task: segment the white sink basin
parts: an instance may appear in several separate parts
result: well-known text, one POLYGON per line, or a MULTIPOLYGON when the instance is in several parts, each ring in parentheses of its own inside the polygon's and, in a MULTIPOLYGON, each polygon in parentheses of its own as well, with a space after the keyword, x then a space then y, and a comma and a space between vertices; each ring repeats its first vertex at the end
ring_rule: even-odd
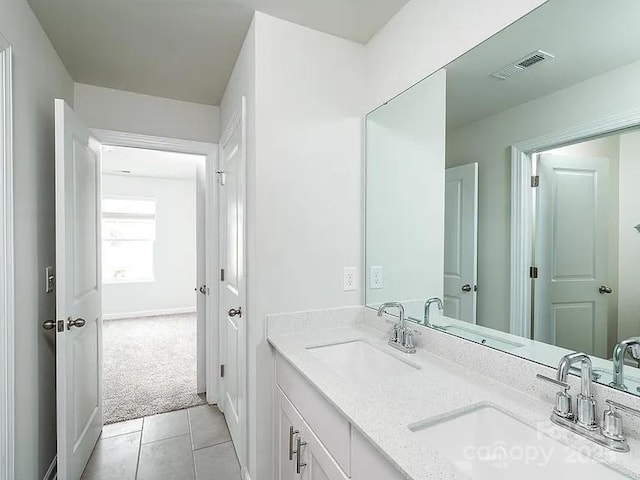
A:
POLYGON ((400 375, 420 368, 420 367, 376 348, 361 340, 352 341, 319 346, 307 347, 308 351, 332 369, 344 377, 355 382, 360 381, 374 381, 391 376, 400 375))
MULTIPOLYGON (((430 445, 454 463, 461 471, 474 480, 534 480, 547 479, 618 480, 630 478, 580 453, 574 449, 529 426, 492 406, 481 404, 434 421, 424 421, 408 426, 416 434, 416 440, 430 445)), ((594 451, 600 447, 594 446, 594 451)))

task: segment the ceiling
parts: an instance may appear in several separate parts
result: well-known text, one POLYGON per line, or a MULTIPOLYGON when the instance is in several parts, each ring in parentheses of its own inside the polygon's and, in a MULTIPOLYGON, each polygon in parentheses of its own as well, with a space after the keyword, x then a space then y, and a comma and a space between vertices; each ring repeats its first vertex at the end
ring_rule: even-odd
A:
POLYGON ((84 0, 28 0, 31 6, 74 81, 81 83, 218 106, 255 10, 361 43, 368 40, 409 0, 84 0))
POLYGON ((580 0, 550 0, 549 2, 456 60, 447 67, 447 127, 453 129, 543 96, 640 59, 640 29, 637 25, 640 17, 640 2, 633 0, 586 1, 580 0), (555 58, 541 63, 507 80, 494 79, 490 74, 538 49, 553 54, 555 58))
POLYGON ((102 154, 102 170, 103 174, 165 178, 189 180, 196 180, 196 165, 203 160, 202 156, 135 148, 111 146, 104 146, 102 154))

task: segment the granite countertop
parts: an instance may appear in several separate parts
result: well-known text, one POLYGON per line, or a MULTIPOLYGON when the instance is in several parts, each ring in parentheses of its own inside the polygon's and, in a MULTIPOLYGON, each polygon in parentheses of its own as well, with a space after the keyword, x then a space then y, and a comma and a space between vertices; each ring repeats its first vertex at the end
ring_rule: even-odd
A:
POLYGON ((550 433, 557 439, 635 479, 640 479, 640 441, 630 438, 631 453, 615 453, 553 424, 549 419, 553 405, 500 382, 467 369, 463 366, 419 348, 416 354, 403 354, 387 345, 388 333, 364 323, 349 325, 288 334, 271 332, 268 339, 270 344, 305 377, 393 464, 409 478, 416 480, 437 479, 467 479, 468 477, 436 448, 417 441, 413 432, 407 426, 426 419, 436 419, 454 411, 483 402, 494 405, 536 429, 550 433), (390 354, 422 367, 397 376, 353 382, 337 373, 310 352, 307 347, 361 340, 390 354))

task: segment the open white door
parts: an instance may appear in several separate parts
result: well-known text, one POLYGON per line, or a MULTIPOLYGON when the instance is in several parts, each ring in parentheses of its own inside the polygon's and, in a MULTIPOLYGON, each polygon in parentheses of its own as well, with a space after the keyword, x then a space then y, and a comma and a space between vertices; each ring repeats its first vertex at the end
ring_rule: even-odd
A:
POLYGON ((478 163, 473 163, 446 169, 445 178, 445 244, 444 267, 444 314, 449 317, 476 324, 477 276, 478 177, 478 163))
POLYGON ((538 269, 535 292, 534 338, 548 343, 608 359, 607 338, 608 308, 608 248, 609 160, 605 158, 568 157, 551 154, 541 154, 539 160, 539 172, 538 207, 535 263, 538 269))
POLYGON ((102 429, 102 377, 101 244, 101 160, 100 145, 64 101, 59 99, 55 101, 56 265, 57 276, 56 295, 56 323, 57 458, 58 480, 79 480, 102 429))
POLYGON ((234 115, 225 129, 220 142, 220 216, 219 220, 220 232, 220 264, 222 269, 220 287, 220 319, 221 361, 224 373, 222 380, 222 407, 241 465, 245 458, 245 433, 246 425, 245 410, 246 394, 245 390, 246 374, 246 319, 245 228, 245 186, 246 182, 245 149, 245 100, 243 96, 242 103, 242 111, 234 115))
POLYGON ((216 149, 207 155, 197 167, 196 174, 197 225, 196 229, 197 245, 197 315, 198 319, 197 344, 197 375, 198 393, 206 392, 207 403, 213 404, 218 401, 217 391, 218 335, 215 319, 216 306, 215 295, 217 257, 217 207, 216 190, 214 178, 218 155, 216 149))
POLYGON ((197 297, 197 393, 203 393, 207 390, 206 385, 206 332, 207 318, 210 313, 207 308, 207 299, 209 293, 206 275, 207 246, 206 237, 207 202, 206 167, 204 161, 199 161, 196 166, 196 269, 197 285, 195 289, 197 297))

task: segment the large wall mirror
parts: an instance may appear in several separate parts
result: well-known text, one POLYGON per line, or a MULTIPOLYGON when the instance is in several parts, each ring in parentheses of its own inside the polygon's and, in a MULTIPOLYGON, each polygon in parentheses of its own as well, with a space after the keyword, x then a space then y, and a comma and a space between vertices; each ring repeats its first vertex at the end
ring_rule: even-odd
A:
POLYGON ((367 116, 366 150, 366 304, 373 307, 388 301, 402 301, 411 319, 479 343, 552 366, 568 351, 582 351, 593 357, 595 380, 640 396, 640 273, 640 1, 551 0, 367 116), (442 297, 444 311, 425 316, 424 303, 430 297, 442 297))

